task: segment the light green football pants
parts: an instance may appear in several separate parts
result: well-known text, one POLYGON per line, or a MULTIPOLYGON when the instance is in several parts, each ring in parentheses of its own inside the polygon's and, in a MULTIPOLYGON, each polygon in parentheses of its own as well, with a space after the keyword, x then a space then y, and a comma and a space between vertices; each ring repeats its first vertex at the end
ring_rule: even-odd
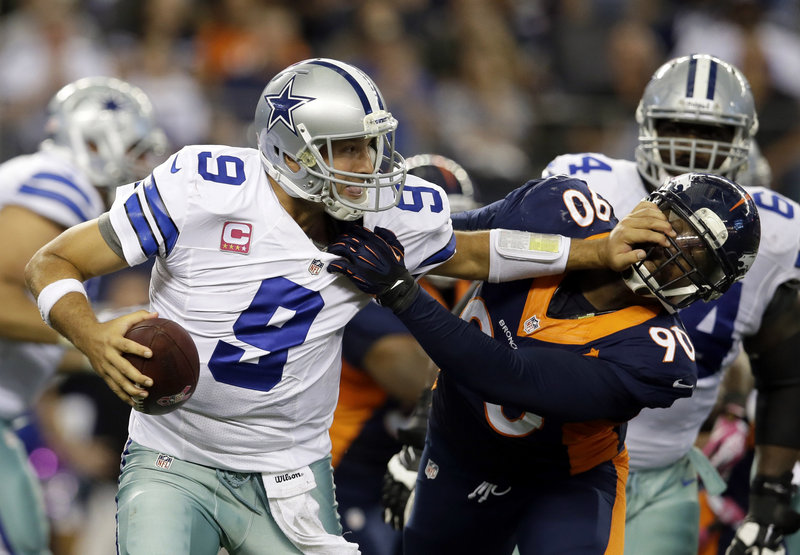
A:
POLYGON ((278 485, 282 486, 296 477, 303 477, 307 486, 301 492, 282 489, 277 496, 266 492, 264 484, 267 475, 239 473, 215 469, 187 462, 149 449, 130 441, 125 450, 117 500, 117 538, 120 554, 151 555, 216 555, 221 545, 231 554, 358 553, 356 546, 343 539, 335 500, 330 456, 277 479, 278 485))
POLYGON ((40 484, 28 461, 27 454, 24 446, 14 431, 9 421, 0 419, 0 553, 7 552, 18 554, 49 554, 49 527, 40 484))
POLYGON ((626 488, 626 506, 625 555, 696 555, 698 550, 700 509, 698 495, 698 473, 702 476, 706 490, 719 493, 726 485, 699 450, 694 450, 668 467, 636 471, 630 471, 626 488))

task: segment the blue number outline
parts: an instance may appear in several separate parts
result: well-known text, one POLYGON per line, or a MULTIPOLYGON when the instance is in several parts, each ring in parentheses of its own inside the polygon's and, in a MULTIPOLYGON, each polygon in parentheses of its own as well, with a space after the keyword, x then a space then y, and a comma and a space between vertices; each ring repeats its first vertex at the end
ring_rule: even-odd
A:
POLYGON ((428 193, 432 196, 431 212, 438 213, 443 210, 443 202, 439 190, 431 187, 423 186, 414 186, 406 185, 403 189, 400 201, 397 206, 399 209, 414 212, 419 212, 424 208, 423 193, 428 193), (405 192, 411 192, 412 203, 405 203, 405 192))
POLYGON ((217 173, 215 174, 208 171, 207 166, 207 162, 212 156, 211 151, 204 151, 198 154, 198 172, 203 179, 214 182, 238 186, 242 184, 246 179, 243 160, 237 157, 228 155, 223 155, 215 157, 217 165, 217 173), (232 176, 228 174, 228 163, 233 163, 236 174, 232 176))
POLYGON ((752 196, 755 203, 759 208, 773 212, 787 219, 793 219, 794 215, 794 208, 791 203, 772 192, 768 191, 759 191, 752 196), (765 193, 770 193, 771 197, 771 203, 767 204, 762 198, 765 193), (782 209, 783 206, 786 209, 782 209))
POLYGON ((282 277, 274 277, 263 280, 250 305, 239 316, 233 326, 234 335, 241 342, 267 352, 254 363, 240 361, 246 350, 221 340, 218 341, 208 363, 212 375, 216 381, 243 388, 261 391, 269 391, 282 379, 289 349, 304 342, 314 320, 325 304, 319 291, 311 290, 282 277), (270 321, 279 308, 295 312, 290 318, 279 325, 270 325, 270 321))
POLYGON ((568 169, 570 175, 574 175, 580 171, 587 174, 594 170, 607 171, 612 171, 612 167, 596 157, 588 155, 584 155, 581 159, 581 165, 573 164, 569 164, 568 169))

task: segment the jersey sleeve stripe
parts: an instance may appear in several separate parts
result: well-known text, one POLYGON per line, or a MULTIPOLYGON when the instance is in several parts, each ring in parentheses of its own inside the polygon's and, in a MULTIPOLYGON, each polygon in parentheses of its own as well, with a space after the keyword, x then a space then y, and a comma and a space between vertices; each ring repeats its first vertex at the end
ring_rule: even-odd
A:
POLYGON ((149 207, 161 234, 164 239, 166 255, 169 255, 177 240, 178 236, 178 229, 171 217, 165 205, 156 185, 154 175, 150 180, 144 183, 144 194, 149 207))
POLYGON ((28 185, 22 185, 19 190, 19 193, 43 197, 59 202, 67 207, 83 221, 87 221, 89 219, 83 211, 70 199, 58 193, 33 187, 28 185))
POLYGON ((456 246, 456 241, 455 234, 453 233, 447 245, 420 263, 419 267, 423 268, 428 266, 442 263, 448 260, 455 254, 456 246))
POLYGON ((91 203, 91 200, 85 192, 72 181, 61 175, 44 172, 40 172, 32 176, 37 179, 45 179, 55 181, 67 185, 76 191, 87 203, 91 203))
POLYGON ((142 205, 139 199, 138 194, 134 193, 125 202, 125 207, 127 216, 132 227, 136 231, 139 243, 146 257, 148 258, 155 255, 158 251, 158 244, 156 240, 152 229, 144 214, 142 205))

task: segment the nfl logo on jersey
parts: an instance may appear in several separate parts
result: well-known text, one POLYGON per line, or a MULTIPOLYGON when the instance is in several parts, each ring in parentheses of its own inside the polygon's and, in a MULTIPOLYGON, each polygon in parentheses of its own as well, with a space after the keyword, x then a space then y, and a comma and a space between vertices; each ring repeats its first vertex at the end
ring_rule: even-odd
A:
POLYGON ((438 465, 429 459, 426 466, 425 470, 425 474, 428 479, 434 479, 437 477, 439 469, 438 465))
POLYGON ((311 263, 308 268, 309 273, 313 275, 319 275, 324 265, 322 261, 318 259, 314 259, 311 263))
POLYGON ((540 326, 540 322, 536 316, 532 316, 523 323, 523 329, 526 334, 529 334, 537 330, 540 326))

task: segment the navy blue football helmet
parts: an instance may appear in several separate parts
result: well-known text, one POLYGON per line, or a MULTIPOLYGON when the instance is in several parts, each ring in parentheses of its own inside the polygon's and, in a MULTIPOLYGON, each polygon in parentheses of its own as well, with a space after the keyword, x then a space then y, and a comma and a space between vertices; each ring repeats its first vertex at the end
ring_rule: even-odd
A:
POLYGON ((636 293, 657 298, 674 310, 684 308, 699 299, 707 301, 720 297, 734 283, 743 278, 756 257, 760 240, 760 220, 756 206, 748 193, 739 185, 725 177, 699 173, 687 173, 672 178, 647 197, 664 211, 678 236, 670 239, 671 247, 654 246, 649 249, 645 259, 633 265, 625 277, 627 285, 636 293))
POLYGON ((415 175, 442 187, 447 195, 452 215, 457 213, 478 208, 482 206, 476 199, 475 188, 467 171, 459 164, 453 160, 444 156, 436 154, 419 154, 406 158, 407 173, 415 175))

